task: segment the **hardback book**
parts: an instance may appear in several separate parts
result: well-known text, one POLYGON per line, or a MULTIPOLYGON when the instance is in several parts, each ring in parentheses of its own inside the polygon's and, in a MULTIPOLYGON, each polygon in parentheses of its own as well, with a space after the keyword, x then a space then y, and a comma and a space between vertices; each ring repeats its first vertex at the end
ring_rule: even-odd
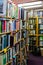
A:
POLYGON ((7 37, 7 46, 10 46, 10 34, 8 34, 7 37))
POLYGON ((20 32, 17 32, 17 42, 20 38, 20 32))
POLYGON ((41 24, 40 27, 40 29, 43 29, 43 24, 41 24))
POLYGON ((43 36, 41 36, 40 35, 39 40, 43 40, 43 36))
POLYGON ((24 10, 25 9, 21 8, 21 19, 24 20, 24 10))
POLYGON ((7 47, 7 35, 2 35, 2 49, 3 49, 7 47))
POLYGON ((2 49, 2 36, 0 36, 0 52, 2 49))
POLYGON ((10 47, 12 47, 14 43, 14 36, 10 36, 10 47))
POLYGON ((17 52, 21 51, 20 50, 20 44, 19 43, 17 44, 16 45, 17 52))
POLYGON ((22 29, 22 20, 20 20, 20 29, 22 29))
POLYGON ((10 32, 10 21, 7 21, 6 28, 6 32, 10 32))
POLYGON ((6 32, 6 20, 2 20, 2 32, 6 32))
POLYGON ((10 48, 7 52, 7 62, 11 61, 10 60, 10 48))
POLYGON ((0 19, 0 34, 2 31, 2 23, 0 19))
POLYGON ((12 49, 13 56, 16 54, 15 49, 15 45, 12 49))
POLYGON ((16 21, 16 30, 19 30, 20 28, 20 21, 16 21))
POLYGON ((41 46, 43 46, 43 41, 40 41, 39 44, 41 46))
POLYGON ((10 48, 10 59, 11 61, 13 56, 11 55, 13 55, 12 50, 12 48, 10 48))
POLYGON ((26 14, 27 14, 26 10, 24 10, 24 20, 26 20, 26 14))
POLYGON ((5 0, 0 0, 0 15, 2 16, 6 16, 6 11, 7 1, 5 0))
POLYGON ((0 65, 5 65, 7 61, 6 54, 0 54, 0 65))
POLYGON ((15 64, 16 65, 16 56, 13 56, 13 65, 15 64))
POLYGON ((17 32, 14 36, 14 46, 17 41, 17 32))
POLYGON ((42 23, 42 19, 38 19, 38 23, 41 24, 42 23))

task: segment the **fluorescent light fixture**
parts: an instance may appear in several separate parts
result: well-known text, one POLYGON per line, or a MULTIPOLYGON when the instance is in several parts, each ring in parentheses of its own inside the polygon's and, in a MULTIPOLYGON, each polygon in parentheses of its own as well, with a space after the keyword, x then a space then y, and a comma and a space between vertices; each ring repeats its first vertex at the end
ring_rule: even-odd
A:
POLYGON ((34 2, 28 3, 18 4, 18 7, 28 6, 37 5, 42 4, 42 1, 36 1, 38 2, 34 2))
POLYGON ((25 9, 35 8, 43 6, 41 5, 35 5, 37 6, 33 6, 23 7, 25 9))

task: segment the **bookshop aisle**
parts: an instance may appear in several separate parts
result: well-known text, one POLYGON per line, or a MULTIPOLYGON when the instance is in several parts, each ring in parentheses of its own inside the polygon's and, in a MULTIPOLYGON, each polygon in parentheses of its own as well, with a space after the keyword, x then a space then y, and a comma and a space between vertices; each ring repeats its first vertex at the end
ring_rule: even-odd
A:
POLYGON ((37 1, 39 0, 35 1, 36 0, 33 1, 31 0, 31 3, 29 0, 28 3, 23 0, 23 2, 21 1, 22 2, 18 1, 17 2, 14 0, 0 0, 0 65, 43 65, 43 1, 37 1))

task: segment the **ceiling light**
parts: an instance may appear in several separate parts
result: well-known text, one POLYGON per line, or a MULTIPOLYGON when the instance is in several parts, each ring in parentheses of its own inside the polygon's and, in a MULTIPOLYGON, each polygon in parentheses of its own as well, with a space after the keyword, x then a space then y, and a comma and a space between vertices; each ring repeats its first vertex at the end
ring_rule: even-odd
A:
POLYGON ((18 4, 18 7, 28 6, 37 5, 42 4, 42 1, 36 1, 38 2, 34 2, 28 3, 18 4))
POLYGON ((43 6, 41 5, 35 5, 37 6, 33 6, 23 7, 25 9, 35 8, 43 6))

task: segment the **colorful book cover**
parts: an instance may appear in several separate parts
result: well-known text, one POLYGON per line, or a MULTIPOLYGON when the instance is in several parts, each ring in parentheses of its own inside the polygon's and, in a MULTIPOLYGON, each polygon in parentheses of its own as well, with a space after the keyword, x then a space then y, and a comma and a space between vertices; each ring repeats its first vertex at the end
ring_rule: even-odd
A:
POLYGON ((4 35, 2 35, 2 51, 4 48, 4 35))
POLYGON ((21 8, 21 19, 24 20, 24 9, 21 8))
POLYGON ((20 29, 22 29, 22 20, 20 20, 20 29))
POLYGON ((19 30, 20 28, 20 22, 18 21, 16 21, 16 30, 19 30))
POLYGON ((7 47, 7 35, 2 35, 2 49, 3 49, 7 47))
POLYGON ((6 32, 6 21, 4 20, 2 20, 2 32, 6 32))
POLYGON ((0 65, 3 65, 3 57, 1 53, 0 56, 0 65))
POLYGON ((10 46, 10 35, 8 33, 7 38, 8 46, 10 46))
POLYGON ((2 22, 0 20, 0 34, 2 31, 2 22))
POLYGON ((13 52, 12 54, 12 48, 10 48, 10 60, 12 60, 12 56, 13 52))
POLYGON ((10 48, 7 53, 7 62, 11 61, 10 60, 10 48))
POLYGON ((17 41, 16 38, 16 33, 14 36, 14 46, 17 41))
POLYGON ((14 31, 16 30, 16 20, 13 21, 14 31))
POLYGON ((14 36, 10 36, 10 46, 12 47, 14 43, 14 36))
POLYGON ((2 37, 0 35, 0 50, 2 50, 2 37))
POLYGON ((6 63, 6 54, 3 54, 3 65, 7 64, 6 63))
POLYGON ((26 10, 24 10, 24 20, 26 20, 26 14, 27 14, 26 10))

